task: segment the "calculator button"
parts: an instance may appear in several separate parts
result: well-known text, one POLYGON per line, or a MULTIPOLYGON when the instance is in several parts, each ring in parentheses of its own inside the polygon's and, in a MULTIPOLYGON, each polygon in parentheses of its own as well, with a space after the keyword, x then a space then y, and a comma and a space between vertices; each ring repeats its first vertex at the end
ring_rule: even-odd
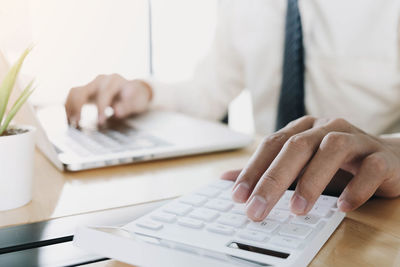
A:
POLYGON ((158 221, 169 223, 173 223, 175 221, 176 217, 176 215, 163 212, 159 212, 151 215, 151 218, 158 221))
POLYGON ((198 229, 203 227, 203 222, 193 219, 184 217, 182 218, 181 218, 177 221, 179 225, 180 225, 184 226, 198 229))
POLYGON ((225 190, 227 191, 223 191, 218 197, 218 198, 226 200, 232 201, 232 194, 231 190, 225 190))
POLYGON ((260 231, 268 233, 272 233, 279 225, 278 223, 270 220, 264 220, 266 221, 258 222, 250 222, 247 227, 248 228, 254 230, 260 231))
POLYGON ((289 211, 274 209, 268 214, 267 219, 276 220, 274 221, 284 222, 289 218, 290 214, 290 212, 289 211))
POLYGON ((195 206, 202 206, 205 202, 206 204, 207 198, 204 196, 199 195, 195 194, 190 195, 186 196, 180 198, 180 202, 181 202, 195 206))
POLYGON ((245 205, 243 204, 236 204, 230 212, 231 213, 243 215, 246 215, 245 205))
POLYGON ((205 206, 208 208, 224 212, 227 211, 233 207, 233 203, 231 201, 227 201, 219 199, 212 199, 214 200, 210 200, 205 206))
POLYGON ((284 224, 279 231, 279 234, 288 236, 292 237, 301 238, 305 238, 312 232, 312 228, 305 226, 293 224, 284 224))
POLYGON ((240 227, 244 225, 247 221, 247 217, 245 216, 240 215, 236 214, 223 214, 218 220, 219 223, 230 226, 236 227, 240 227))
POLYGON ((337 198, 329 196, 325 196, 323 195, 319 197, 316 203, 318 205, 322 205, 331 208, 336 207, 337 199, 337 198))
POLYGON ((186 214, 190 211, 192 210, 191 206, 189 205, 178 203, 175 203, 167 205, 164 209, 165 212, 171 213, 173 214, 182 216, 186 214))
POLYGON ((232 235, 234 233, 234 229, 230 227, 219 224, 212 224, 207 227, 208 232, 209 231, 215 233, 226 235, 232 235))
POLYGON ((319 205, 315 204, 309 213, 314 214, 320 217, 325 217, 329 214, 331 209, 328 207, 323 205, 319 205))
POLYGON ((274 207, 275 208, 285 210, 290 210, 290 199, 285 197, 282 198, 278 201, 274 207))
POLYGON ((275 236, 271 238, 270 242, 277 245, 284 247, 296 249, 297 248, 301 245, 301 242, 298 240, 287 237, 277 236, 275 236))
POLYGON ((160 230, 163 226, 163 224, 156 222, 155 222, 151 220, 142 220, 136 223, 136 225, 140 227, 152 230, 160 230))
POLYGON ((207 187, 206 187, 196 192, 198 194, 208 197, 213 198, 211 197, 216 197, 220 192, 220 190, 214 187, 209 186, 207 187))
POLYGON ((218 213, 215 211, 209 209, 203 208, 200 208, 196 209, 189 214, 189 216, 193 218, 198 219, 209 222, 214 220, 217 216, 218 218, 218 213))
POLYGON ((243 239, 246 239, 260 242, 265 240, 268 237, 267 234, 261 232, 249 230, 243 230, 239 232, 238 231, 238 236, 243 239))
POLYGON ((234 182, 226 180, 219 180, 217 181, 216 181, 210 184, 210 186, 211 186, 221 189, 225 190, 232 187, 234 183, 234 182))
POLYGON ((295 216, 292 221, 293 223, 306 225, 311 226, 316 226, 320 220, 320 218, 314 215, 310 214, 302 216, 295 216))
POLYGON ((289 199, 290 200, 293 195, 294 191, 292 190, 286 190, 282 198, 289 199))

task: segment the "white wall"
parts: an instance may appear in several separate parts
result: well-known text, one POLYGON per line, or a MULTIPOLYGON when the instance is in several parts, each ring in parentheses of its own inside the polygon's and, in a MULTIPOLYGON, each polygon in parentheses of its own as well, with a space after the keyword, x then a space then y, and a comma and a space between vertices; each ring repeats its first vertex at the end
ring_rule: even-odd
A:
POLYGON ((29 4, 28 0, 0 0, 0 48, 7 56, 9 58, 15 59, 22 50, 25 49, 28 44, 32 42, 32 38, 30 21, 28 5, 29 4))
MULTIPOLYGON (((63 102, 70 87, 87 83, 99 73, 119 73, 129 78, 146 76, 148 72, 148 0, 0 0, 0 38, 6 39, 7 43, 1 42, 0 46, 10 60, 14 60, 21 51, 33 41, 35 48, 23 69, 23 73, 36 77, 39 87, 34 96, 34 103, 63 102)), ((174 81, 189 78, 192 74, 194 67, 207 51, 214 33, 217 0, 152 0, 153 14, 154 70, 157 77, 165 81, 174 81)))
MULTIPOLYGON (((145 75, 148 68, 147 53, 148 49, 147 20, 147 6, 145 1, 139 0, 30 0, 30 9, 32 21, 33 38, 36 44, 35 52, 27 65, 27 71, 37 77, 41 90, 46 93, 46 97, 50 101, 63 101, 67 92, 71 87, 85 84, 99 74, 118 73, 128 78, 145 75)), ((45 101, 44 94, 41 98, 36 100, 45 101)))
MULTIPOLYGON (((21 51, 33 42, 35 46, 33 53, 29 56, 23 69, 26 81, 30 77, 36 77, 38 88, 32 99, 36 104, 63 103, 70 87, 85 84, 99 74, 118 73, 130 78, 148 76, 148 0, 0 0, 0 48, 6 55, 8 59, 14 61, 21 51)), ((164 81, 176 81, 190 78, 197 63, 207 52, 213 39, 216 19, 217 0, 151 0, 153 15, 153 53, 154 73, 157 78, 164 81)), ((252 123, 249 97, 246 93, 231 105, 231 126, 237 129, 244 128, 246 132, 252 131, 252 123)))
POLYGON ((153 14, 154 59, 154 67, 155 75, 160 79, 164 81, 177 81, 187 79, 191 77, 194 68, 198 61, 202 59, 208 50, 213 39, 216 21, 217 0, 152 0, 153 14))

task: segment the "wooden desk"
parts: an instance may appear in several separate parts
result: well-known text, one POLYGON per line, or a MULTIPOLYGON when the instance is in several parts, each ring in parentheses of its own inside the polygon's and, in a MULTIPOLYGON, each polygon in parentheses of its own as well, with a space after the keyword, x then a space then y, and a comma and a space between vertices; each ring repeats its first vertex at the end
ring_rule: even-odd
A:
MULTIPOLYGON (((144 163, 73 173, 62 173, 57 170, 37 151, 35 161, 34 195, 31 203, 19 209, 0 213, 0 227, 8 226, 100 210, 108 209, 178 196, 190 191, 219 177, 225 170, 242 168, 256 146, 253 146, 243 150, 144 163)), ((400 198, 392 200, 377 199, 372 200, 356 211, 349 213, 340 226, 314 259, 310 266, 400 266, 400 198)), ((127 265, 112 260, 89 265, 93 267, 119 267, 127 265)))

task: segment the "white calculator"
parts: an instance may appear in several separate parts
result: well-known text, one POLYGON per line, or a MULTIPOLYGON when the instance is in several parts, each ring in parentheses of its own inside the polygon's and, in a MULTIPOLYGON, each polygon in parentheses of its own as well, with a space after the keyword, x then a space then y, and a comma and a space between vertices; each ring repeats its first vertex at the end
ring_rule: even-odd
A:
POLYGON ((293 191, 286 191, 282 197, 263 222, 254 222, 248 219, 245 213, 245 204, 239 204, 232 201, 231 196, 233 181, 218 180, 188 195, 175 199, 144 216, 120 228, 104 227, 84 227, 79 229, 75 236, 74 241, 76 245, 105 256, 138 266, 182 267, 231 266, 306 266, 313 258, 344 218, 345 214, 337 209, 337 198, 329 196, 320 196, 310 213, 304 216, 296 216, 290 212, 290 199, 293 191))

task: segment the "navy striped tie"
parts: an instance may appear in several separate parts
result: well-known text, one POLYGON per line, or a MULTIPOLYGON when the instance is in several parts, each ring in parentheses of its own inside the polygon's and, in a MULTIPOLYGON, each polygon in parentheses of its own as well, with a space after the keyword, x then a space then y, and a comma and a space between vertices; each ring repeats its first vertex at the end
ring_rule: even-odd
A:
POLYGON ((304 92, 304 54, 301 19, 298 4, 298 0, 288 0, 286 15, 285 36, 282 83, 278 107, 276 130, 278 130, 286 126, 289 122, 305 115, 304 92))

